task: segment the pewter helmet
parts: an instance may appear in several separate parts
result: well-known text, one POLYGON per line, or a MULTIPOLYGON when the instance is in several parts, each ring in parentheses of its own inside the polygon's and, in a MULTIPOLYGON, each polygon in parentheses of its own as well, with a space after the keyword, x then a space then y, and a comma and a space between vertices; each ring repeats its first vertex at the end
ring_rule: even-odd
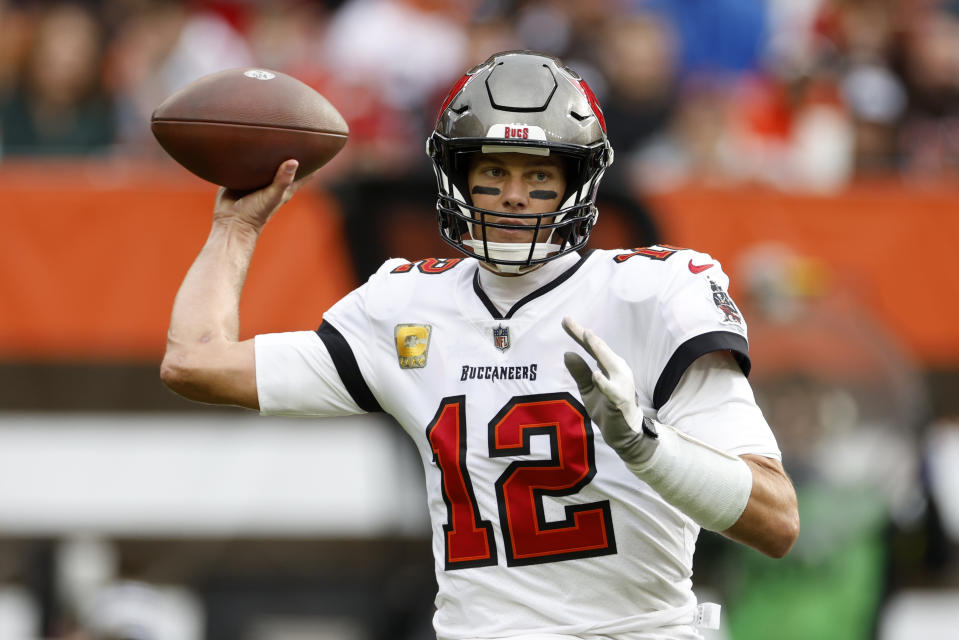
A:
POLYGON ((517 273, 584 247, 598 215, 594 200, 602 175, 614 158, 606 133, 604 116, 596 98, 583 79, 556 57, 533 51, 508 51, 495 54, 466 73, 453 87, 441 106, 433 133, 427 138, 427 153, 432 160, 438 184, 437 214, 441 238, 461 252, 491 264, 501 271, 517 273), (471 154, 505 152, 560 156, 564 161, 567 187, 557 211, 541 214, 496 212, 474 206, 466 183, 471 154), (486 234, 470 231, 489 227, 516 228, 522 225, 523 230, 535 226, 531 241, 515 247, 485 241, 486 234), (542 228, 552 231, 545 242, 536 242, 542 228))

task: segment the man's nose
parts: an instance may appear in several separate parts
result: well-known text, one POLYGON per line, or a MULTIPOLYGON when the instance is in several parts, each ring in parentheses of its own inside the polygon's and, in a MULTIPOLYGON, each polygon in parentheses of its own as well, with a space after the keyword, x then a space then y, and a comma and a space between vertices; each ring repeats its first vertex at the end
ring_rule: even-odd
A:
POLYGON ((529 191, 527 186, 523 180, 517 177, 509 179, 503 186, 503 199, 504 205, 522 209, 528 207, 529 191))

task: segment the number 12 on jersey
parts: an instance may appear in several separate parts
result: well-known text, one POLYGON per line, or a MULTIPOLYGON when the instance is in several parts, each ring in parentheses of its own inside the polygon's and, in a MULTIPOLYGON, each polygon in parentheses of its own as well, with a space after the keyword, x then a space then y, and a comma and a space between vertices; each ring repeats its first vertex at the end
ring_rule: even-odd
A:
MULTIPOLYGON (((609 500, 565 506, 565 519, 551 522, 546 520, 543 498, 574 495, 590 483, 596 472, 592 427, 585 408, 572 396, 566 392, 513 397, 488 424, 489 458, 530 455, 530 438, 535 435, 547 435, 550 445, 550 458, 538 460, 518 460, 511 463, 494 484, 508 567, 612 554, 616 552, 609 500)), ((447 570, 494 565, 498 562, 492 523, 481 517, 466 462, 467 452, 466 398, 461 395, 444 398, 425 432, 442 476, 442 490, 448 513, 447 522, 444 526, 447 570)))

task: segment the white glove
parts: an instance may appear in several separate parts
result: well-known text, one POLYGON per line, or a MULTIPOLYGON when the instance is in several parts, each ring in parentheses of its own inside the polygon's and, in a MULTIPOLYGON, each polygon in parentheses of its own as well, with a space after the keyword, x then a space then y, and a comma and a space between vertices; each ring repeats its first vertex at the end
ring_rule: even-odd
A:
POLYGON ((626 361, 618 355, 600 338, 592 331, 584 328, 567 316, 561 323, 567 333, 597 361, 600 370, 594 372, 583 358, 574 352, 565 352, 564 364, 576 382, 589 416, 598 426, 605 440, 627 464, 636 465, 646 462, 652 455, 657 445, 657 434, 648 422, 644 427, 644 417, 640 408, 637 404, 633 372, 626 361))
POLYGON ((566 352, 564 356, 565 365, 576 382, 589 416, 598 426, 605 440, 623 459, 630 471, 660 494, 666 501, 687 515, 702 527, 715 531, 724 531, 738 521, 750 498, 752 486, 752 473, 747 464, 738 457, 718 450, 667 425, 660 425, 659 431, 653 421, 645 417, 637 404, 633 373, 625 360, 612 351, 602 339, 567 317, 562 323, 566 332, 596 360, 600 370, 595 372, 577 353, 566 352))

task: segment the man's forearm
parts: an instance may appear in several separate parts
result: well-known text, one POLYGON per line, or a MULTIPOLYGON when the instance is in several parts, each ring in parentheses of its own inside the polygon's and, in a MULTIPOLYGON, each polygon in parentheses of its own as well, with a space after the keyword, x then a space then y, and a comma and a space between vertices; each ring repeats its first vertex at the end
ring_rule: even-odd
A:
POLYGON ((757 549, 773 557, 783 557, 789 550, 799 535, 798 507, 795 492, 789 479, 778 460, 756 455, 742 456, 753 474, 753 483, 750 498, 742 515, 733 526, 722 532, 727 537, 757 549))
POLYGON ((239 301, 259 232, 247 225, 215 220, 207 241, 185 277, 174 302, 165 355, 161 367, 161 378, 168 387, 187 398, 203 402, 237 404, 254 409, 258 408, 253 344, 239 343, 239 301))
POLYGON ((187 273, 175 299, 168 336, 168 349, 208 343, 214 340, 237 341, 239 334, 239 300, 259 233, 248 226, 236 223, 215 221, 205 245, 187 273))

